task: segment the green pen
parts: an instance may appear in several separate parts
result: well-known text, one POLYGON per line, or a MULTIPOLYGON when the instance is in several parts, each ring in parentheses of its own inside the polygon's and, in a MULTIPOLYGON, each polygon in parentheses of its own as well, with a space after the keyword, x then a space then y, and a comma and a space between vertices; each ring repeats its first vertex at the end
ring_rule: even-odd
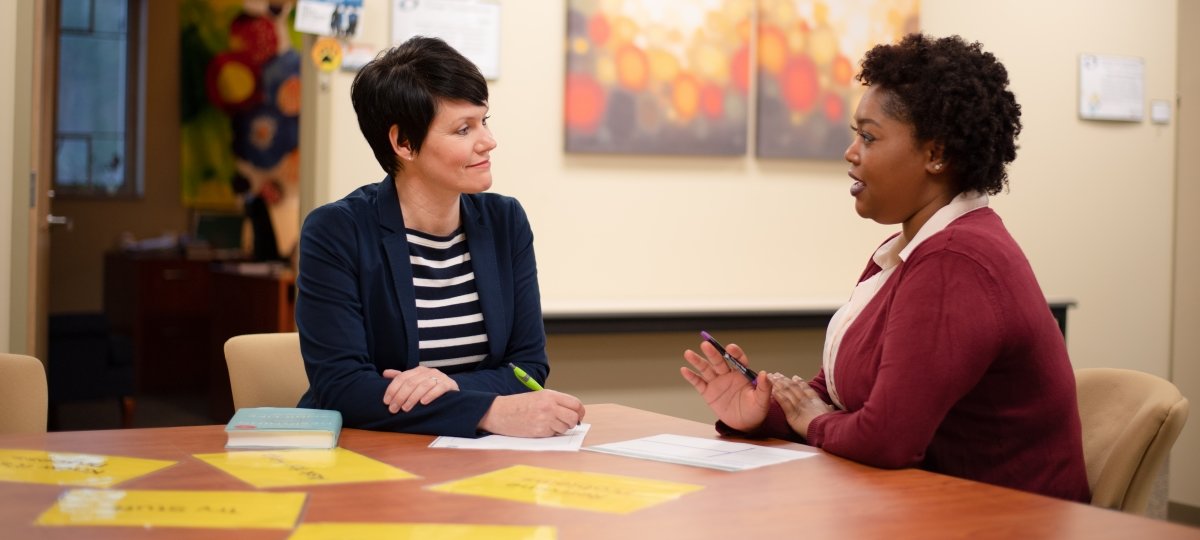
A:
POLYGON ((534 391, 538 391, 543 390, 543 387, 523 370, 519 367, 512 363, 509 363, 516 378, 522 382, 525 386, 534 391))

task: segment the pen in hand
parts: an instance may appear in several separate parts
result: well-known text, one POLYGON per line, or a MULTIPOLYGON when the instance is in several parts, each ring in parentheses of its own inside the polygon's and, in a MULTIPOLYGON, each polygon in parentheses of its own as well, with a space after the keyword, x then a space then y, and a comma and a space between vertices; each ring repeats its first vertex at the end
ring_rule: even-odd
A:
POLYGON ((537 391, 543 390, 543 387, 534 379, 530 376, 521 368, 510 362, 509 365, 512 369, 515 376, 520 381, 530 390, 537 391))
POLYGON ((705 331, 701 331, 700 334, 703 339, 711 344, 724 359, 735 369, 739 371, 748 379, 752 386, 756 386, 757 376, 756 372, 748 368, 729 354, 718 341, 705 331))

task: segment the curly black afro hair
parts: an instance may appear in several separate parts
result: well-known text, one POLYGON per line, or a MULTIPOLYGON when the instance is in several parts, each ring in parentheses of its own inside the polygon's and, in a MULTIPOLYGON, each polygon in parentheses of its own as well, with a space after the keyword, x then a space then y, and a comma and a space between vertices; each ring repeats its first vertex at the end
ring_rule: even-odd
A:
POLYGON ((958 191, 979 191, 994 195, 1005 189, 1008 183, 1006 165, 1016 158, 1016 139, 1022 128, 1019 105, 1010 89, 1007 70, 991 53, 983 51, 980 42, 966 43, 959 35, 936 39, 917 33, 908 35, 898 44, 878 45, 867 52, 862 61, 862 71, 856 78, 867 86, 875 86, 884 91, 883 107, 886 113, 913 126, 916 141, 933 141, 942 146, 943 158, 957 182, 958 191))

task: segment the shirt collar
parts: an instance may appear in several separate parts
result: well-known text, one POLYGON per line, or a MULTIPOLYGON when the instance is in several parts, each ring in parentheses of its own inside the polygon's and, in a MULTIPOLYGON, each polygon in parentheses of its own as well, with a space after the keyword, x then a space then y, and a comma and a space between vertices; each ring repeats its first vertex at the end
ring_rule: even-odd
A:
POLYGON ((937 211, 920 229, 911 241, 905 238, 903 232, 899 233, 879 247, 873 256, 874 262, 883 269, 887 269, 906 259, 917 246, 933 235, 941 231, 956 219, 972 211, 989 206, 989 198, 987 194, 982 192, 971 191, 961 193, 948 204, 937 211))

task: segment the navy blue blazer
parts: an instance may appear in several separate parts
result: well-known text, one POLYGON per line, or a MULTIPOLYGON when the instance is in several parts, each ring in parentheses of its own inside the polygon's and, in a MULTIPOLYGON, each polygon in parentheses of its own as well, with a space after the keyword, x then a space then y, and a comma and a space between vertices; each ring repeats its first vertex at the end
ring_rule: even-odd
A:
POLYGON ((531 227, 521 205, 514 198, 488 193, 460 196, 462 226, 466 235, 488 339, 489 355, 473 369, 448 375, 458 383, 461 391, 446 393, 428 405, 417 405, 409 412, 390 413, 382 398, 391 380, 380 375, 384 369, 408 370, 419 365, 416 305, 408 243, 394 180, 390 175, 377 184, 363 186, 342 199, 311 211, 301 230, 297 300, 295 316, 310 387, 297 406, 341 411, 345 426, 372 430, 476 437, 478 424, 497 396, 528 391, 506 365, 512 362, 543 383, 549 372, 531 227))

